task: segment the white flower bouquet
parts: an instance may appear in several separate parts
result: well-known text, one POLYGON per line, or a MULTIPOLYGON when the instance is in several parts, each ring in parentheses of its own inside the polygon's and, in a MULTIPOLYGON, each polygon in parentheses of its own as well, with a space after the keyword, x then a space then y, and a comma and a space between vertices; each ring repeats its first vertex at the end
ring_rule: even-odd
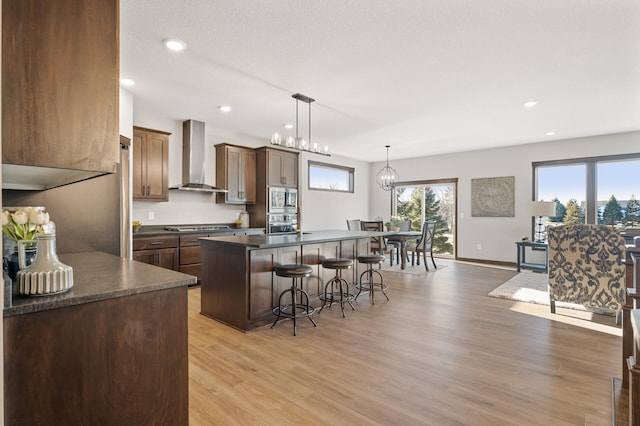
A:
POLYGON ((21 207, 12 212, 5 210, 2 211, 2 232, 17 243, 19 240, 34 240, 37 234, 45 233, 46 226, 51 224, 48 213, 41 208, 31 207, 21 207))

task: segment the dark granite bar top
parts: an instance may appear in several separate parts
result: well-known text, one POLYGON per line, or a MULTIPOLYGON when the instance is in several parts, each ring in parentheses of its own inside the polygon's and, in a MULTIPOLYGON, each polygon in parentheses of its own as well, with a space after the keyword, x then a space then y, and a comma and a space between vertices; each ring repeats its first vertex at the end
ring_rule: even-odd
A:
POLYGON ((195 284, 196 278, 190 275, 123 258, 102 252, 84 252, 86 253, 61 254, 57 257, 64 263, 73 267, 74 286, 68 292, 47 296, 29 296, 13 295, 12 306, 4 308, 3 313, 4 317, 19 315, 98 301, 142 293, 195 284))
POLYGON ((265 228, 237 228, 234 223, 233 225, 225 224, 198 224, 194 225, 162 225, 142 226, 138 231, 133 234, 133 238, 157 236, 176 236, 196 234, 210 234, 231 235, 234 233, 243 232, 260 233, 264 233, 265 228), (208 226, 206 225, 217 226, 229 226, 228 229, 205 230, 183 231, 174 231, 166 230, 165 227, 170 226, 208 226))
POLYGON ((222 244, 246 246, 248 249, 263 248, 271 248, 288 246, 312 244, 325 242, 363 238, 368 238, 383 235, 387 235, 390 233, 384 232, 354 231, 341 230, 323 230, 319 231, 304 232, 300 234, 274 235, 252 235, 232 236, 210 237, 200 238, 204 242, 212 242, 222 244))

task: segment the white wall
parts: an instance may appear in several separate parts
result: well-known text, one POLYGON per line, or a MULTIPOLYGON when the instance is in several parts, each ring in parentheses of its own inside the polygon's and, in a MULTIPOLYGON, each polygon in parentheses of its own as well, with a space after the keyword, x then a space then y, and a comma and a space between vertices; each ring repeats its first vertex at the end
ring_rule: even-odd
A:
POLYGON ((305 231, 328 229, 346 229, 346 219, 365 219, 369 217, 369 193, 370 189, 369 168, 369 163, 338 156, 325 157, 310 153, 301 152, 299 190, 301 210, 301 228, 305 231), (323 162, 336 165, 355 168, 354 177, 354 193, 343 193, 312 190, 308 190, 308 160, 323 162))
MULTIPOLYGON (((132 220, 139 220, 145 225, 192 224, 217 223, 230 223, 237 219, 240 212, 245 209, 241 206, 219 204, 215 203, 215 195, 188 191, 169 190, 169 202, 158 202, 136 201, 132 203, 133 207, 132 220), (150 213, 154 215, 154 219, 149 219, 150 213)), ((182 121, 162 116, 151 105, 142 103, 134 99, 133 112, 133 125, 142 127, 170 132, 169 141, 169 187, 182 183, 182 121)), ((241 140, 223 140, 216 136, 217 132, 210 124, 205 123, 205 165, 206 169, 205 183, 215 186, 215 144, 226 142, 247 146, 253 146, 241 140)))
MULTIPOLYGON (((450 178, 458 178, 458 257, 465 258, 511 262, 515 261, 515 241, 525 236, 531 236, 531 217, 529 213, 529 205, 532 195, 532 162, 574 158, 634 153, 640 152, 640 132, 624 133, 580 138, 461 153, 392 161, 389 164, 398 171, 401 181, 408 181, 450 178), (492 218, 482 217, 471 217, 471 196, 470 191, 471 179, 515 175, 515 217, 492 218), (477 244, 481 245, 482 249, 477 251, 477 244)), ((390 195, 374 184, 371 188, 369 211, 369 217, 383 216, 386 220, 389 216, 391 207, 390 195)), ((377 163, 370 167, 369 181, 375 181, 375 174, 385 164, 377 163)))

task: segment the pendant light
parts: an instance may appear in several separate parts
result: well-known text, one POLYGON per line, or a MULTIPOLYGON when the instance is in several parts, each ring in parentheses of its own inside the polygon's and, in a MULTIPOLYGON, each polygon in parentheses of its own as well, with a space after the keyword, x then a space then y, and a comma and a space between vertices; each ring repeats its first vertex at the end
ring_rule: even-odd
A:
POLYGON ((296 100, 296 133, 295 138, 290 136, 285 139, 278 133, 274 133, 271 138, 271 144, 276 145, 282 145, 286 147, 302 151, 310 152, 322 155, 330 156, 329 148, 326 144, 321 150, 316 143, 311 144, 311 103, 316 100, 300 93, 297 93, 291 96, 296 100), (298 109, 299 100, 309 105, 308 110, 309 114, 308 123, 308 140, 305 139, 299 136, 299 107, 298 109))
POLYGON ((390 190, 394 187, 395 183, 399 181, 399 176, 396 170, 389 166, 389 161, 388 156, 390 145, 386 145, 387 155, 386 166, 379 171, 376 176, 376 181, 381 188, 386 191, 390 190))

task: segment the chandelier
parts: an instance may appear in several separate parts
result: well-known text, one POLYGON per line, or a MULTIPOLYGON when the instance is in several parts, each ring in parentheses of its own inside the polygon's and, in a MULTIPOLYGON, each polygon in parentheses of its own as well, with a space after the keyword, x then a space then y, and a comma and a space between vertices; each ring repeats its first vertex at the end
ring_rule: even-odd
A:
POLYGON ((397 181, 398 183, 399 177, 397 171, 389 166, 389 161, 388 156, 390 145, 386 145, 387 155, 386 166, 379 171, 376 176, 376 181, 381 188, 386 191, 391 190, 394 186, 397 181))
POLYGON ((270 141, 272 145, 278 145, 301 151, 310 152, 322 155, 330 156, 329 148, 326 144, 322 149, 315 143, 311 143, 311 103, 316 100, 310 97, 297 93, 291 96, 296 100, 296 133, 295 138, 291 136, 284 138, 277 132, 272 135, 270 141), (308 128, 309 132, 307 140, 299 136, 299 109, 298 107, 299 101, 307 103, 309 115, 308 122, 308 128))

